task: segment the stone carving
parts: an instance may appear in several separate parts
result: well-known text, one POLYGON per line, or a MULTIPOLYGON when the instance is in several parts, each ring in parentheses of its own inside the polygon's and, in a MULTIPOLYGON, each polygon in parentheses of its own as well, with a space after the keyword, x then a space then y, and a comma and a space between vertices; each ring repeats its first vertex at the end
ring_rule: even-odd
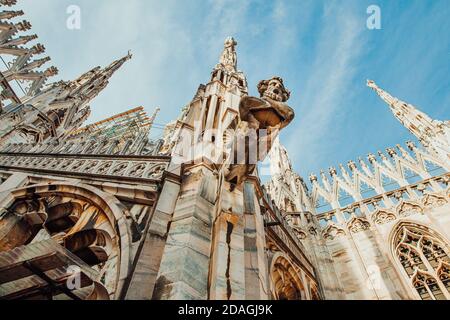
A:
POLYGON ((303 240, 307 238, 307 235, 305 231, 304 233, 304 231, 297 227, 298 228, 293 228, 294 232, 298 238, 298 239, 303 240))
POLYGON ((431 193, 427 194, 426 194, 422 201, 422 202, 425 207, 429 207, 433 208, 442 206, 446 204, 447 202, 447 200, 443 197, 439 195, 435 194, 429 194, 431 193))
POLYGON ((317 228, 316 228, 313 226, 311 226, 308 230, 311 235, 316 236, 317 236, 318 232, 317 233, 317 228))
POLYGON ((83 165, 85 164, 85 160, 79 160, 77 161, 72 165, 71 170, 76 171, 80 170, 83 165))
POLYGON ((62 168, 63 170, 69 168, 72 164, 75 161, 73 160, 67 160, 66 162, 65 160, 61 166, 61 170, 62 168))
POLYGON ((282 254, 278 254, 274 260, 270 273, 274 289, 274 294, 276 299, 285 300, 298 300, 302 299, 302 292, 304 289, 302 286, 303 283, 295 269, 294 265, 285 257, 282 254))
POLYGON ((148 174, 148 178, 155 179, 160 179, 162 176, 165 170, 165 166, 159 165, 157 166, 152 168, 148 174))
POLYGON ((249 128, 256 129, 279 130, 287 126, 294 119, 294 110, 284 103, 290 98, 290 93, 285 87, 283 81, 280 77, 275 77, 269 80, 262 80, 258 85, 259 98, 248 96, 242 97, 239 107, 239 112, 241 120, 247 122, 249 128))
POLYGON ((94 171, 94 168, 98 165, 98 161, 91 161, 85 166, 84 171, 85 172, 90 173, 94 171))
MULTIPOLYGON (((42 255, 46 247, 56 245, 58 252, 69 252, 77 256, 86 265, 92 266, 99 273, 90 273, 98 276, 90 280, 97 282, 97 286, 101 287, 103 294, 102 299, 109 299, 109 295, 113 295, 117 287, 118 266, 116 264, 120 254, 120 248, 118 244, 118 235, 114 225, 109 220, 103 209, 92 203, 62 194, 55 193, 49 196, 39 197, 31 192, 28 199, 17 199, 11 206, 7 214, 3 219, 18 226, 0 236, 0 254, 9 255, 17 258, 22 256, 16 253, 30 248, 30 253, 42 255), (21 221, 15 217, 24 217, 21 221)), ((26 286, 28 284, 20 282, 16 285, 26 286)), ((55 277, 58 273, 51 273, 49 277, 55 277)), ((9 293, 3 291, 1 295, 9 293)))
POLYGON ((448 245, 446 239, 441 237, 436 231, 424 225, 408 222, 403 222, 396 228, 391 246, 393 252, 396 259, 404 270, 408 280, 416 290, 421 299, 425 300, 438 299, 449 299, 450 297, 445 295, 446 288, 449 280, 448 273, 448 262, 450 258, 445 249, 448 245), (439 288, 436 290, 429 290, 432 288, 439 288))
POLYGON ((258 90, 260 94, 260 98, 246 96, 241 99, 239 106, 239 116, 241 121, 237 129, 232 153, 235 159, 239 159, 237 143, 245 143, 245 164, 231 164, 226 175, 226 180, 234 185, 238 185, 244 181, 247 175, 253 171, 256 165, 256 161, 263 161, 270 149, 274 140, 281 129, 287 126, 294 119, 294 110, 284 103, 290 98, 290 93, 285 87, 282 79, 277 76, 269 80, 264 80, 259 83, 258 90), (252 132, 256 135, 256 139, 250 139, 246 141, 246 137, 250 137, 252 132), (255 159, 251 159, 251 151, 256 155, 255 159), (267 131, 263 134, 263 130, 267 131))
POLYGON ((129 175, 133 177, 137 177, 142 175, 146 167, 146 163, 140 163, 138 164, 133 166, 129 173, 129 175))
POLYGON ((54 160, 50 162, 50 167, 49 169, 53 170, 57 170, 56 169, 60 163, 58 160, 54 160))
POLYGON ((114 175, 122 175, 127 167, 128 167, 128 163, 126 162, 120 162, 122 163, 118 163, 112 170, 111 173, 114 175))
POLYGON ((345 231, 344 230, 333 223, 334 224, 331 224, 324 230, 322 234, 325 239, 329 240, 333 240, 338 237, 345 235, 345 231))
POLYGON ((434 153, 444 163, 448 162, 450 153, 450 141, 445 131, 446 125, 441 121, 433 119, 410 104, 395 97, 376 85, 375 81, 369 80, 367 82, 368 87, 372 88, 385 103, 388 104, 390 109, 396 118, 413 134, 430 153, 434 153))
POLYGON ((102 174, 106 174, 111 167, 112 165, 112 161, 107 161, 109 162, 106 162, 101 165, 100 166, 97 171, 97 173, 102 174))
POLYGON ((423 194, 426 189, 427 189, 427 185, 423 183, 420 184, 416 186, 418 187, 416 189, 423 194))
MULTIPOLYGON (((104 122, 78 129, 90 113, 86 104, 106 86, 109 78, 124 61, 117 61, 105 69, 95 68, 75 81, 56 84, 35 97, 28 97, 22 109, 19 103, 3 109, 6 117, 0 116, 0 137, 23 120, 30 121, 16 130, 34 140, 35 144, 23 144, 20 140, 7 138, 0 159, 0 183, 18 197, 15 207, 9 192, 1 192, 0 219, 0 229, 0 240, 6 234, 21 247, 52 241, 90 263, 99 276, 95 278, 115 297, 146 294, 150 298, 150 283, 157 283, 166 298, 216 298, 225 290, 228 299, 237 299, 254 291, 256 298, 302 299, 311 297, 354 298, 378 296, 397 298, 412 296, 394 284, 402 283, 390 267, 385 269, 392 277, 393 285, 386 279, 386 290, 373 291, 363 277, 353 275, 354 270, 363 270, 380 257, 378 247, 390 230, 390 225, 368 230, 374 224, 386 224, 398 218, 440 206, 449 201, 448 176, 435 177, 427 168, 427 160, 448 171, 448 157, 440 162, 434 155, 409 144, 411 156, 399 147, 387 149, 387 157, 381 153, 371 154, 367 160, 349 161, 347 166, 332 167, 319 176, 311 175, 311 191, 292 169, 285 149, 281 149, 279 159, 280 169, 267 193, 254 176, 244 188, 231 192, 222 189, 229 184, 234 188, 255 172, 256 162, 264 159, 278 133, 293 120, 294 113, 287 103, 290 95, 281 78, 275 77, 258 83, 259 98, 248 96, 246 77, 237 70, 236 40, 228 37, 218 64, 211 74, 210 82, 200 87, 193 101, 183 110, 179 119, 166 126, 163 140, 146 140, 154 119, 148 119, 139 108, 104 122), (247 141, 243 163, 229 161, 222 167, 209 161, 209 157, 198 157, 201 166, 179 166, 173 162, 166 180, 162 180, 175 146, 181 143, 181 135, 197 138, 194 123, 200 119, 205 130, 232 128, 231 143, 219 153, 238 152, 234 141, 255 129, 256 141, 247 141), (111 136, 129 117, 137 130, 111 136), (424 179, 407 187, 405 168, 424 179), (368 242, 349 235, 365 230, 378 241, 368 242), (117 257, 129 247, 120 241, 129 237, 133 244, 132 256, 117 257), (160 260, 159 269, 147 274, 148 261, 160 260), (274 259, 269 269, 266 259, 275 252, 283 253, 284 259, 274 259), (25 228, 9 228, 16 217, 17 212, 25 228), (131 289, 119 294, 115 286, 116 279, 131 289), (72 181, 56 191, 53 180, 72 181), (26 190, 10 189, 12 184, 30 183, 26 190), (36 122, 36 109, 51 120, 36 122), (413 198, 416 202, 403 202, 395 211, 391 203, 413 198), (192 275, 186 273, 186 268, 195 269, 195 286, 191 287, 192 275), (314 278, 323 276, 323 286, 319 290, 314 278), (385 189, 388 183, 396 181, 400 187, 385 189), (248 153, 251 148, 258 150, 253 160, 248 153), (141 277, 133 277, 134 270, 144 270, 141 277), (214 288, 211 279, 225 279, 214 288), (149 248, 145 255, 133 248, 149 248), (192 174, 202 169, 201 180, 192 174), (150 237, 142 237, 143 230, 149 230, 150 237), (322 206, 314 210, 319 198, 322 206), (124 267, 123 277, 116 271, 124 267), (359 259, 353 259, 356 253, 361 253, 359 259), (256 130, 267 130, 266 135, 256 130), (86 188, 78 190, 86 182, 86 188)), ((394 115, 413 121, 421 131, 424 118, 412 118, 398 107, 412 108, 392 99, 394 115)), ((449 266, 442 263, 431 271, 444 283, 448 282, 449 266)), ((432 210, 433 219, 445 233, 445 207, 432 210)), ((422 143, 433 147, 431 128, 423 128, 422 143)), ((0 105, 15 96, 7 88, 1 94, 0 105)), ((422 246, 425 256, 434 249, 428 240, 422 246)), ((442 123, 430 122, 437 130, 447 130, 442 123)), ((8 45, 0 40, 0 51, 8 45)), ((18 70, 23 70, 29 60, 25 61, 18 70)), ((42 47, 35 47, 34 52, 42 52, 42 47)), ((444 256, 439 248, 435 256, 444 256)), ((383 99, 391 99, 385 92, 383 99)))
MULTIPOLYGON (((282 78, 278 77, 274 77, 269 80, 262 80, 258 85, 258 91, 263 98, 280 102, 286 102, 290 97, 290 91, 285 88, 283 82, 282 78)), ((284 113, 291 113, 293 109, 287 108, 284 106, 280 106, 279 112, 284 113)), ((293 118, 293 113, 292 116, 293 118)))
POLYGON ((229 37, 225 40, 224 45, 224 50, 220 58, 220 62, 224 67, 232 68, 230 69, 235 70, 237 66, 237 55, 235 49, 235 45, 236 47, 237 43, 233 37, 229 37))
POLYGON ((87 174, 125 176, 136 178, 141 178, 160 179, 168 164, 164 161, 156 160, 145 158, 134 161, 129 160, 117 162, 95 156, 91 156, 88 158, 80 159, 66 158, 62 155, 41 156, 0 156, 0 166, 15 168, 44 169, 48 170, 74 172, 78 172, 82 174, 87 174), (150 172, 146 169, 151 166, 150 172))
POLYGON ((423 210, 420 205, 410 201, 406 201, 402 200, 398 205, 396 211, 398 216, 404 217, 416 214, 422 214, 423 210))
POLYGON ((384 224, 395 220, 396 218, 395 214, 386 210, 377 209, 372 215, 372 221, 377 224, 384 224))
POLYGON ((353 233, 356 233, 367 230, 370 228, 370 223, 365 219, 357 217, 354 217, 349 221, 348 226, 349 230, 353 233))

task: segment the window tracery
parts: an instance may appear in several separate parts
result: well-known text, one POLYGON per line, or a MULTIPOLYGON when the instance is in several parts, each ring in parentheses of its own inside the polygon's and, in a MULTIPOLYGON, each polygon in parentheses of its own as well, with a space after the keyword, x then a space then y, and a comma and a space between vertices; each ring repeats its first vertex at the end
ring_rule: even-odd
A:
POLYGON ((395 255, 409 279, 419 295, 423 300, 437 300, 450 299, 450 288, 449 273, 450 257, 448 244, 434 232, 422 226, 411 224, 407 224, 400 227, 397 231, 394 240, 395 255))

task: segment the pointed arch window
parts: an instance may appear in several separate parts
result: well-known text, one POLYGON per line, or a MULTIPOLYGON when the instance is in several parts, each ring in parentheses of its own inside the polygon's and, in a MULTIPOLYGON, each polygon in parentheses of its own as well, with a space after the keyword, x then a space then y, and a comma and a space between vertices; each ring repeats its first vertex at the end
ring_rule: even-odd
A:
POLYGON ((450 266, 450 252, 448 243, 434 232, 423 226, 412 224, 400 226, 393 239, 394 254, 402 267, 411 284, 423 300, 450 300, 450 280, 449 276, 450 266))

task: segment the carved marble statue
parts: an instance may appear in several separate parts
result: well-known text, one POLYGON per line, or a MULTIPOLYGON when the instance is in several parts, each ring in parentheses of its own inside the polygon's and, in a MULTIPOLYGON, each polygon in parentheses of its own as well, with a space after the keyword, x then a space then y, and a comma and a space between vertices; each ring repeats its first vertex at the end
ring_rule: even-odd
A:
POLYGON ((236 68, 237 64, 237 55, 235 49, 235 45, 236 47, 237 43, 234 38, 230 37, 228 37, 225 41, 224 46, 224 50, 220 58, 220 63, 224 65, 225 67, 230 66, 234 69, 236 68))
POLYGON ((277 129, 281 129, 287 126, 294 118, 294 110, 284 103, 290 98, 290 92, 284 87, 283 80, 279 77, 273 77, 271 80, 261 80, 257 87, 260 94, 260 98, 248 96, 242 98, 239 107, 240 116, 242 121, 246 121, 251 129, 266 129, 270 130, 277 129))
POLYGON ((257 87, 260 94, 260 98, 248 96, 242 98, 239 105, 239 115, 241 122, 236 133, 237 137, 247 136, 251 136, 251 130, 255 130, 257 139, 255 141, 251 139, 246 140, 240 139, 236 139, 233 151, 234 159, 238 159, 237 151, 240 150, 236 145, 240 141, 245 141, 245 164, 231 164, 226 175, 226 180, 232 183, 232 185, 238 185, 244 181, 247 175, 251 173, 255 168, 257 161, 252 161, 250 151, 256 152, 256 160, 262 162, 272 147, 272 142, 276 137, 281 129, 287 126, 293 119, 295 115, 293 109, 285 103, 290 98, 290 92, 285 87, 283 81, 280 77, 273 77, 271 80, 261 80, 257 87))

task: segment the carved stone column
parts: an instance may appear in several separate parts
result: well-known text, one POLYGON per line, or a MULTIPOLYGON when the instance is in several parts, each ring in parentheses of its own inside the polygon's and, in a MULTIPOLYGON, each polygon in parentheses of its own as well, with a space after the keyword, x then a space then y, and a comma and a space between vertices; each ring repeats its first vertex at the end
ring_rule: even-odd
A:
POLYGON ((169 226, 167 240, 160 266, 152 299, 174 300, 179 299, 206 299, 208 295, 208 274, 210 258, 214 205, 217 197, 216 192, 217 177, 213 173, 212 169, 207 165, 203 163, 184 170, 180 192, 175 208, 172 221, 169 226))
POLYGON ((266 241, 265 236, 264 223, 254 185, 247 181, 244 185, 244 209, 245 231, 244 238, 245 260, 245 300, 266 300, 270 298, 268 284, 268 272, 265 251, 266 241))
POLYGON ((179 183, 170 180, 166 178, 162 191, 154 212, 151 218, 149 226, 142 247, 138 253, 138 261, 134 270, 126 295, 126 300, 150 300, 152 297, 164 249, 167 239, 167 235, 180 188, 179 183))
POLYGON ((211 247, 212 247, 210 267, 210 278, 209 299, 230 300, 245 299, 245 273, 242 268, 245 263, 245 234, 243 191, 240 189, 236 189, 232 192, 222 189, 221 198, 221 205, 220 212, 214 224, 214 234, 211 247))

